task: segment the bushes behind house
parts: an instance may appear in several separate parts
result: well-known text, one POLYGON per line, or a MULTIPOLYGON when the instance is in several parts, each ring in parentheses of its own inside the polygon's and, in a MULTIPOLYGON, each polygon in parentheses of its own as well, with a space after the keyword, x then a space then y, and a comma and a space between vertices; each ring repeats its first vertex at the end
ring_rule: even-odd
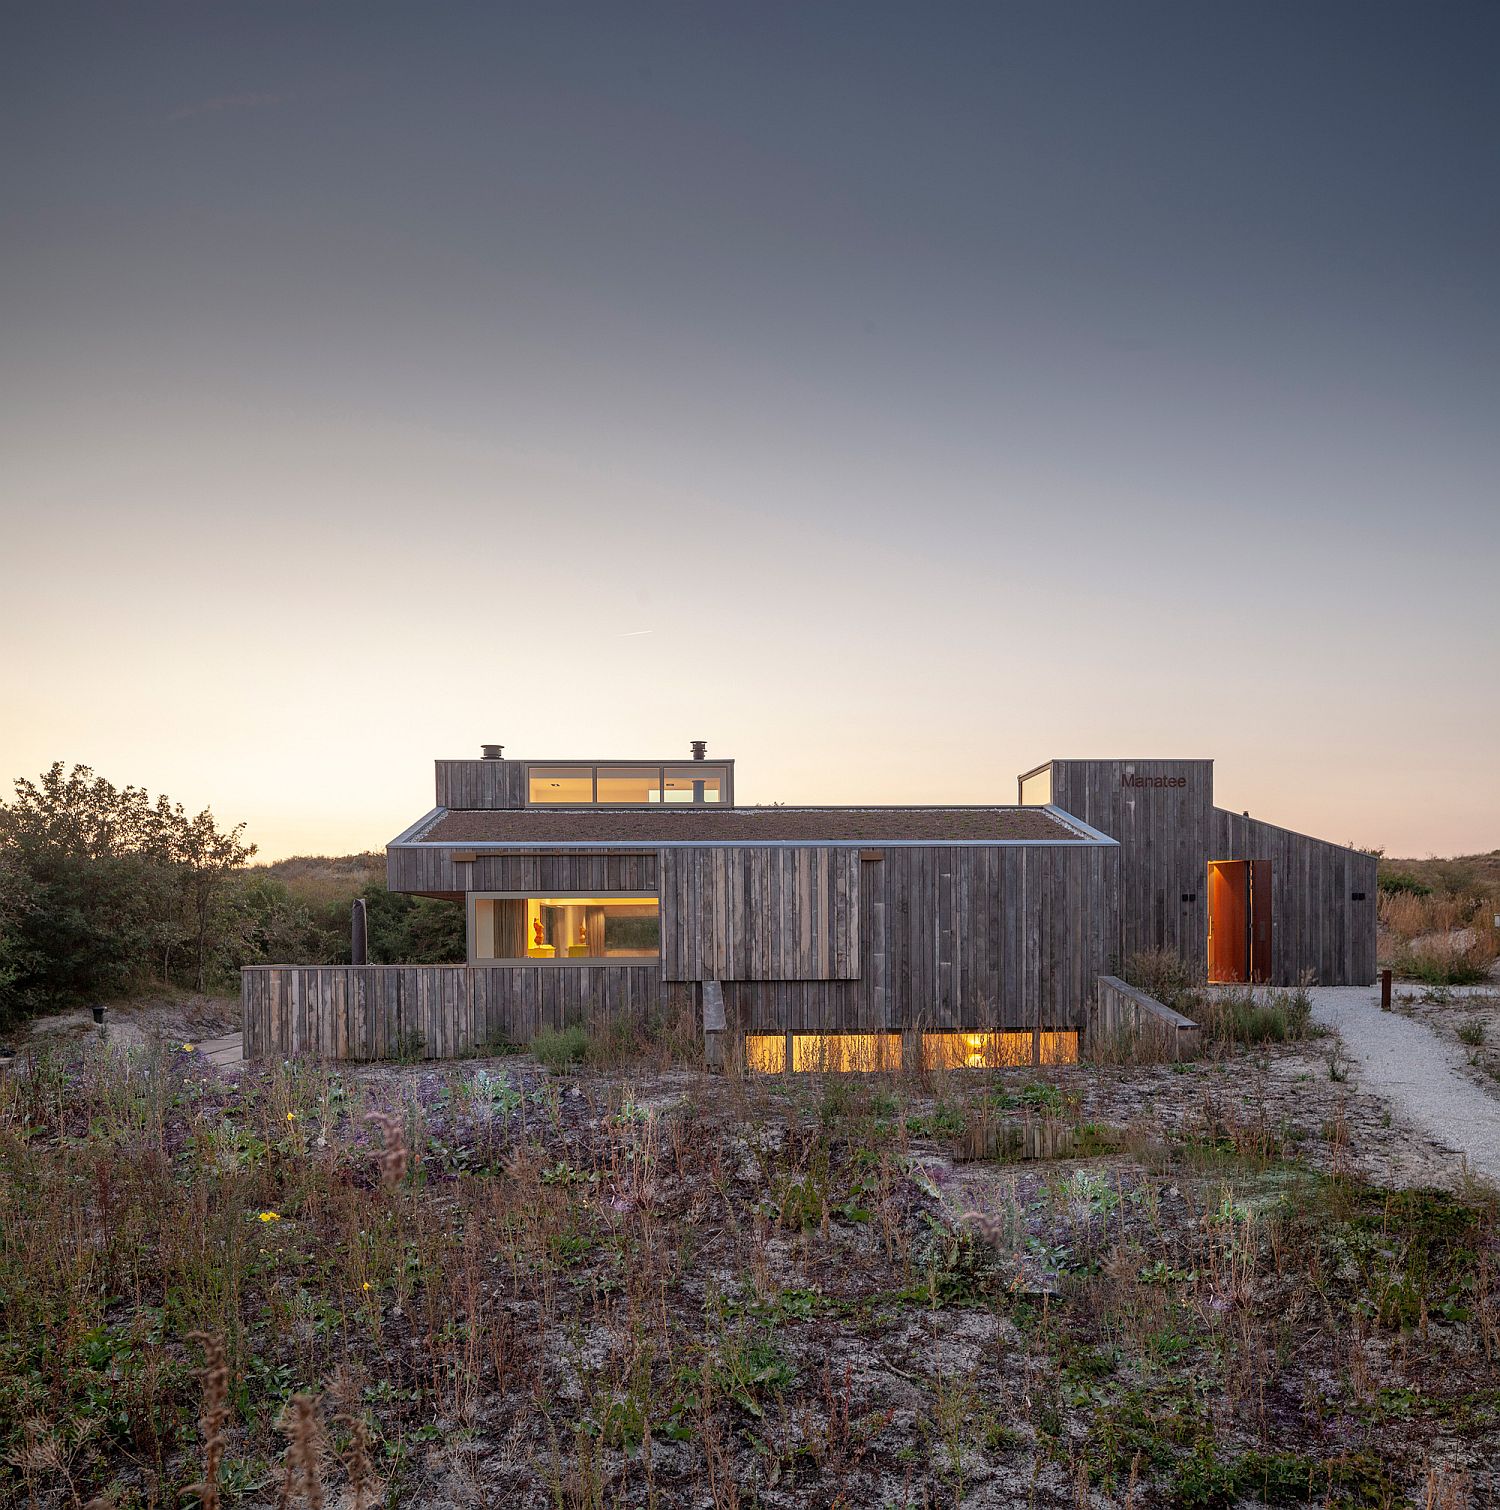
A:
POLYGON ((55 764, 36 781, 17 780, 13 801, 0 803, 0 1028, 28 1015, 113 998, 151 987, 233 991, 240 966, 257 963, 346 964, 350 956, 350 905, 357 895, 367 899, 372 962, 442 963, 464 959, 463 914, 456 904, 386 892, 383 857, 376 854, 251 866, 255 848, 244 839, 244 824, 222 827, 209 810, 191 816, 180 805, 136 787, 117 787, 87 767, 55 764))

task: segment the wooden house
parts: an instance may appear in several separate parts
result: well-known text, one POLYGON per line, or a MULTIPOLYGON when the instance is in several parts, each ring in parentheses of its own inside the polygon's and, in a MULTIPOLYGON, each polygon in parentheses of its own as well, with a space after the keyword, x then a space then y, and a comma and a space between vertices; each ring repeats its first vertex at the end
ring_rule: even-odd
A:
POLYGON ((436 806, 387 846, 390 889, 452 900, 465 906, 468 961, 456 966, 255 967, 245 972, 246 1047, 250 1054, 312 1052, 332 1057, 447 1056, 500 1040, 525 1042, 541 1029, 618 1017, 719 1021, 754 1068, 873 1068, 908 1062, 987 1065, 1073 1060, 1099 978, 1138 949, 1170 949, 1215 980, 1363 982, 1374 978, 1375 859, 1213 808, 1211 761, 1054 761, 1022 776, 1014 806, 736 806, 733 761, 709 760, 700 742, 688 760, 513 760, 491 745, 480 759, 436 762, 436 806))

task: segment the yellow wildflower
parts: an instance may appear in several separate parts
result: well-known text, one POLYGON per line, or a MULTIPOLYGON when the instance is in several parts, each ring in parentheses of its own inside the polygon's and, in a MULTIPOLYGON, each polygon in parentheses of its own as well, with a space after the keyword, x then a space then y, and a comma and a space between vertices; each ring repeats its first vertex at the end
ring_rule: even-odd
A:
POLYGON ((290 1122, 295 1120, 296 1113, 288 1111, 285 1118, 290 1122))
POLYGON ((274 1211, 268 1210, 264 1210, 259 1213, 258 1219, 263 1223, 268 1223, 281 1220, 280 1215, 274 1211))
POLYGON ((194 1044, 185 1042, 181 1045, 184 1052, 193 1052, 195 1048, 194 1044))

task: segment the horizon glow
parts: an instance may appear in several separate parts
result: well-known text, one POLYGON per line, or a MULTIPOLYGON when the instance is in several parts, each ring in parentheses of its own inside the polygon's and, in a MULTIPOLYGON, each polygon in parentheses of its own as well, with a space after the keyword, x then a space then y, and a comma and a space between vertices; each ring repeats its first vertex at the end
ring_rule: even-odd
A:
POLYGON ((1500 311, 1494 273, 1500 11, 1331 4, 1260 11, 1026 4, 932 12, 891 5, 418 10, 382 1, 218 11, 95 3, 19 15, 3 60, 7 249, 0 389, 0 788, 61 759, 246 824, 263 857, 378 849, 432 805, 431 762, 501 740, 516 758, 684 757, 692 737, 735 760, 738 803, 1013 802, 1016 775, 1051 757, 1216 758, 1216 802, 1316 836, 1418 857, 1500 847, 1496 674, 1500 661, 1500 311))

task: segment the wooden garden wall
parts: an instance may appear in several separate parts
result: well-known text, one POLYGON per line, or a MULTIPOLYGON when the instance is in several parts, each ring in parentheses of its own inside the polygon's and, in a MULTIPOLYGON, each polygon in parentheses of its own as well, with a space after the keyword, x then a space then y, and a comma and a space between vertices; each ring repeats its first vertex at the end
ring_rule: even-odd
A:
POLYGON ((460 1055, 498 1038, 524 1043, 542 1029, 579 1024, 595 1030, 616 1016, 644 1019, 664 1010, 694 1010, 697 988, 664 984, 656 963, 568 969, 539 967, 395 966, 254 966, 242 970, 242 1005, 245 1051, 247 1058, 304 1056, 345 1061, 399 1057, 444 1058, 460 1055))

